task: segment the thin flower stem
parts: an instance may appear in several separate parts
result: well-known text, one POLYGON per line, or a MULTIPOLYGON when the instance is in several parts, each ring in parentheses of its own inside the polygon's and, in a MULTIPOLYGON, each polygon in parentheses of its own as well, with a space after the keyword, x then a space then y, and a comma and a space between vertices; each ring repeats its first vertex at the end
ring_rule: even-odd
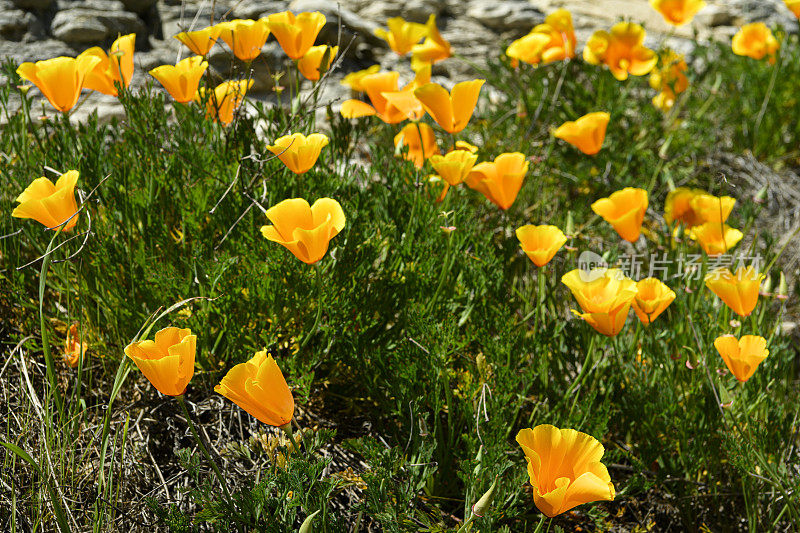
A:
POLYGON ((212 458, 208 450, 196 429, 193 423, 184 399, 183 394, 176 397, 181 407, 189 427, 203 454, 212 467, 225 494, 229 501, 231 499, 231 495, 224 478, 216 463, 212 458))
MULTIPOLYGON (((542 531, 545 522, 547 518, 547 516, 543 514, 542 514, 539 522, 536 527, 536 528, 533 533, 538 533, 542 531)), ((548 524, 548 531, 550 526, 548 524)), ((552 518, 550 522, 551 524, 552 522, 552 518)))
POLYGON ((777 62, 774 66, 767 90, 763 101, 755 122, 755 125, 753 131, 753 151, 755 151, 759 130, 775 85, 778 72, 780 69, 781 58, 779 52, 777 62))
POLYGON ((317 313, 313 325, 300 345, 298 351, 305 347, 311 338, 317 330, 321 318, 322 308, 322 273, 320 264, 317 261, 314 265, 316 271, 317 313))
POLYGON ((301 456, 302 454, 298 445, 294 437, 294 434, 292 426, 292 421, 278 428, 285 432, 290 442, 292 447, 297 454, 301 456))
POLYGON ((42 344, 42 348, 46 364, 46 372, 50 388, 50 392, 53 396, 59 413, 62 414, 62 400, 58 388, 55 373, 53 357, 50 348, 48 332, 44 314, 43 305, 45 293, 47 275, 51 260, 53 245, 63 229, 63 223, 55 232, 49 243, 43 258, 40 274, 38 298, 39 300, 39 314, 42 344))
POLYGON ((444 265, 443 263, 438 283, 434 293, 426 309, 426 313, 430 313, 432 310, 442 290, 449 271, 451 267, 452 245, 452 241, 454 238, 452 232, 446 234, 448 239, 445 260, 444 265))

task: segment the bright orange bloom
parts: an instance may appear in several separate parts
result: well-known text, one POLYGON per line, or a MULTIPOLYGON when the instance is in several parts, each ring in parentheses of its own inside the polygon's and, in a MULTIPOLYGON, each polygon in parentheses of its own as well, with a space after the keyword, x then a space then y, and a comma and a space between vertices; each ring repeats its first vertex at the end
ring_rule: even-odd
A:
POLYGON ((465 181, 469 187, 479 192, 503 210, 507 210, 514 202, 518 194, 528 170, 529 164, 524 154, 518 152, 501 154, 496 157, 493 162, 482 162, 474 166, 465 181))
POLYGON ((285 247, 300 260, 308 264, 313 264, 323 258, 329 247, 329 241, 344 228, 346 220, 340 204, 331 198, 320 198, 311 206, 302 198, 286 199, 267 210, 266 215, 273 225, 262 226, 260 231, 264 237, 285 247))
POLYGON ((574 146, 587 155, 593 155, 599 152, 603 144, 608 123, 610 119, 610 114, 606 112, 594 112, 583 116, 574 121, 568 121, 563 124, 554 132, 554 136, 563 140, 574 146))
POLYGON ((218 24, 199 30, 180 33, 172 37, 178 40, 190 49, 195 55, 206 56, 217 40, 224 26, 218 24))
POLYGON ((76 224, 78 219, 77 208, 74 191, 79 174, 77 170, 70 170, 59 177, 54 185, 47 177, 41 177, 34 180, 16 199, 19 204, 11 213, 12 217, 33 219, 50 229, 55 229, 68 220, 64 226, 63 231, 70 231, 76 224))
POLYGON ((706 6, 705 0, 650 0, 651 6, 661 14, 666 22, 676 26, 680 26, 690 22, 697 13, 706 6))
POLYGON ((402 56, 411 51, 412 47, 428 34, 428 28, 422 24, 406 21, 400 17, 395 17, 387 20, 388 31, 381 28, 374 30, 375 35, 387 42, 392 50, 402 56))
POLYGON ((555 226, 549 225, 526 225, 516 229, 516 235, 521 245, 523 251, 536 266, 541 267, 549 263, 556 253, 566 243, 567 238, 561 230, 555 226))
POLYGON ((584 60, 588 63, 596 65, 603 63, 607 66, 616 79, 621 81, 627 79, 629 74, 640 76, 649 73, 656 64, 658 59, 654 51, 644 46, 645 31, 643 27, 637 24, 629 22, 621 22, 614 25, 609 32, 597 31, 591 36, 584 49, 583 54, 584 60))
POLYGON ((661 67, 652 70, 649 81, 652 88, 661 91, 653 100, 654 106, 665 112, 673 107, 677 95, 685 91, 689 87, 689 82, 685 72, 689 69, 683 56, 670 49, 668 49, 660 55, 661 67))
POLYGON ((749 380, 761 362, 765 360, 770 353, 766 348, 767 340, 761 336, 745 335, 738 340, 732 335, 724 335, 716 338, 714 344, 729 369, 739 382, 743 383, 749 380))
MULTIPOLYGON (((212 117, 226 125, 232 122, 235 110, 240 106, 248 89, 252 86, 254 80, 226 81, 218 85, 208 96, 206 103, 206 116, 212 117)), ((199 88, 196 100, 201 101, 205 98, 206 92, 205 88, 199 88)))
POLYGON ((20 77, 33 83, 56 109, 62 112, 67 112, 76 104, 82 90, 85 86, 86 76, 102 61, 96 57, 80 56, 77 58, 59 57, 34 63, 26 62, 20 65, 16 71, 20 77))
POLYGON ((637 293, 637 283, 626 277, 621 270, 614 268, 609 269, 601 268, 588 272, 578 269, 573 270, 562 276, 561 281, 569 288, 581 307, 583 314, 572 309, 572 313, 586 321, 598 332, 607 336, 615 336, 621 331, 627 318, 630 307, 637 293))
POLYGON ((425 160, 436 154, 440 154, 436 141, 435 135, 433 129, 428 125, 424 123, 410 123, 403 127, 399 133, 394 138, 394 144, 397 149, 400 146, 407 146, 409 150, 403 155, 404 159, 412 161, 417 168, 422 168, 425 160), (419 138, 421 133, 422 139, 419 138))
POLYGON ((248 413, 263 423, 278 427, 285 426, 291 422, 294 412, 294 400, 283 375, 274 358, 265 351, 259 351, 249 361, 234 366, 214 389, 218 393, 226 397, 248 413))
POLYGON ((380 65, 375 65, 369 66, 369 68, 347 74, 341 81, 339 84, 350 87, 351 91, 358 93, 359 92, 364 92, 365 90, 362 84, 363 78, 369 75, 377 73, 380 69, 380 65))
POLYGON ((651 323, 675 300, 676 294, 669 287, 659 280, 655 278, 646 278, 637 282, 637 294, 632 302, 632 306, 636 314, 640 320, 645 326, 651 323))
POLYGON ((253 20, 237 19, 217 24, 219 30, 219 36, 228 46, 237 58, 248 63, 259 56, 264 45, 270 33, 266 17, 258 20, 253 20))
POLYGON ((296 174, 303 174, 312 168, 316 162, 323 147, 327 146, 329 142, 328 138, 325 134, 316 133, 306 136, 301 133, 295 133, 281 137, 276 140, 274 145, 268 145, 267 148, 281 160, 290 170, 296 174))
POLYGON ((150 70, 149 73, 160 82, 176 102, 183 103, 187 103, 196 99, 199 83, 209 64, 202 57, 198 55, 186 58, 178 62, 175 66, 169 65, 163 65, 150 70))
POLYGON ((800 18, 800 0, 784 0, 787 7, 799 20, 800 18))
POLYGON ((669 192, 665 201, 665 205, 664 218, 667 224, 671 224, 675 222, 681 223, 688 227, 690 227, 701 224, 703 221, 700 215, 693 210, 691 202, 693 198, 699 195, 707 194, 706 191, 699 189, 691 189, 683 187, 679 187, 669 192))
POLYGON ((534 503, 539 510, 551 518, 582 504, 601 500, 614 501, 615 491, 606 467, 601 462, 604 452, 602 444, 590 435, 571 429, 560 429, 554 426, 545 424, 521 430, 517 435, 516 440, 525 454, 529 479, 533 489, 534 503))
POLYGON ((704 284, 715 294, 732 310, 740 316, 749 316, 757 304, 760 286, 765 275, 757 272, 752 266, 738 268, 735 274, 726 268, 718 268, 706 275, 704 284))
POLYGON ((512 42, 507 48, 505 53, 511 60, 511 65, 516 68, 520 61, 530 64, 535 65, 542 61, 542 56, 551 39, 549 35, 541 33, 532 32, 512 42))
POLYGON ((742 232, 726 224, 722 224, 718 222, 705 222, 700 225, 692 227, 690 233, 691 238, 697 241, 708 256, 716 256, 727 253, 741 240, 743 236, 742 232))
POLYGON ((65 345, 64 360, 69 367, 74 368, 78 366, 80 359, 84 356, 88 346, 86 342, 81 342, 77 324, 72 324, 67 331, 65 345))
POLYGON ((728 218, 736 202, 734 198, 727 196, 719 197, 705 193, 700 193, 693 196, 690 202, 692 210, 702 223, 709 222, 713 222, 719 224, 724 223, 728 218))
POLYGON ((267 19, 269 28, 286 54, 293 60, 298 60, 306 54, 314 43, 319 33, 326 22, 326 17, 321 12, 305 12, 295 15, 287 10, 280 13, 269 15, 267 19))
POLYGON ((440 177, 451 186, 455 186, 463 182, 477 161, 478 157, 468 150, 459 149, 455 149, 443 156, 438 154, 430 157, 431 165, 440 177))
POLYGON ((174 327, 168 327, 156 332, 154 341, 149 340, 133 342, 124 349, 124 353, 133 361, 142 373, 158 391, 165 395, 174 396, 182 395, 193 375, 194 371, 196 348, 196 335, 191 334, 190 329, 181 329, 174 327))
POLYGON ((732 49, 735 54, 749 57, 759 60, 769 55, 769 63, 775 63, 775 55, 780 46, 779 43, 770 30, 763 22, 757 22, 744 25, 740 29, 734 36, 732 40, 732 49))
POLYGON ((383 121, 389 124, 395 124, 408 119, 413 120, 419 120, 424 114, 424 109, 421 102, 414 95, 414 89, 427 83, 430 79, 430 66, 418 71, 414 80, 402 89, 398 89, 399 73, 391 71, 367 75, 360 80, 360 85, 367 94, 372 105, 360 100, 348 100, 343 103, 340 112, 346 118, 356 118, 375 115, 383 121))
POLYGON ((565 9, 561 8, 547 16, 544 24, 537 25, 529 34, 511 43, 505 54, 512 59, 512 65, 516 66, 519 60, 530 64, 547 63, 575 57, 576 40, 570 12, 565 9))
POLYGON ((309 50, 297 63, 298 68, 303 76, 310 81, 318 81, 323 73, 329 69, 338 52, 339 46, 330 47, 326 45, 319 46, 312 46, 309 50))
POLYGON ((436 25, 435 15, 432 13, 426 23, 427 35, 423 43, 412 46, 412 55, 411 66, 414 71, 451 57, 452 53, 450 43, 443 38, 436 25))
POLYGON ((620 237, 630 242, 635 242, 639 237, 644 216, 648 206, 647 190, 628 187, 613 193, 609 197, 598 200, 591 205, 592 210, 614 227, 620 237))
POLYGON ((86 77, 84 87, 93 90, 112 96, 118 96, 117 83, 126 89, 129 85, 134 71, 134 62, 135 34, 128 34, 115 40, 107 53, 99 47, 92 47, 81 53, 78 57, 87 56, 96 57, 101 60, 86 77))
POLYGON ((485 81, 480 79, 456 83, 450 93, 438 84, 432 83, 425 84, 414 91, 414 95, 422 104, 425 109, 444 130, 450 133, 456 133, 464 129, 469 121, 474 111, 481 88, 485 81))

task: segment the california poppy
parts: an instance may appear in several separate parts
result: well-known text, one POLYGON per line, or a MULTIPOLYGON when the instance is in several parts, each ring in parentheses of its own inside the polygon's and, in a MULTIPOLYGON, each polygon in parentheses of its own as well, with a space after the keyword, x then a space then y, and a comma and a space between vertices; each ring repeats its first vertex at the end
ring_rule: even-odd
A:
POLYGON ((554 132, 554 136, 563 140, 574 146, 587 155, 593 155, 599 152, 602 146, 606 133, 606 129, 610 118, 610 114, 606 112, 594 112, 583 116, 574 121, 568 121, 563 124, 554 132))
POLYGON ((362 84, 362 81, 366 76, 377 73, 380 69, 380 65, 375 64, 365 69, 347 74, 340 82, 340 84, 345 86, 350 87, 351 91, 355 93, 360 93, 366 91, 362 84))
POLYGON ((491 162, 482 162, 474 166, 468 175, 465 181, 469 187, 478 191, 503 210, 507 210, 514 202, 518 194, 528 170, 529 164, 524 154, 517 152, 500 154, 491 162))
POLYGON ((16 199, 19 204, 11 213, 11 217, 33 219, 50 229, 55 229, 64 223, 63 231, 69 231, 76 225, 78 218, 77 213, 78 209, 74 191, 79 174, 77 170, 71 170, 61 175, 54 185, 47 177, 41 177, 34 180, 16 199))
POLYGON ((286 199, 267 210, 266 215, 273 225, 261 226, 261 232, 264 237, 285 247, 300 260, 308 264, 313 264, 323 258, 328 249, 330 240, 344 228, 346 220, 343 210, 338 202, 330 198, 320 198, 311 206, 302 198, 286 199))
POLYGON ((154 341, 148 340, 133 342, 124 349, 124 353, 133 361, 142 373, 158 391, 165 395, 174 396, 182 395, 193 375, 196 351, 196 336, 188 329, 182 329, 175 327, 168 327, 156 332, 154 341))
POLYGON ((613 193, 607 198, 599 199, 591 205, 592 210, 614 227, 620 237, 630 242, 635 242, 639 237, 644 216, 648 206, 648 196, 646 190, 637 188, 627 187, 613 193))
POLYGON ((326 22, 326 17, 321 12, 305 12, 295 15, 288 11, 269 15, 267 21, 269 29, 275 37, 283 50, 292 60, 298 60, 306 54, 314 43, 319 33, 326 22))
POLYGON ((330 69, 332 63, 338 52, 339 46, 334 46, 321 45, 319 46, 312 46, 309 50, 297 63, 298 69, 305 78, 311 81, 318 81, 323 73, 330 69))
POLYGON ((478 158, 475 154, 468 150, 456 149, 449 152, 445 155, 434 155, 429 158, 432 166, 439 176, 450 185, 454 186, 463 182, 476 163, 478 158))
POLYGON ((414 95, 422 104, 425 109, 438 124, 446 131, 450 133, 457 133, 465 128, 474 111, 481 88, 485 80, 477 79, 456 83, 450 93, 440 85, 433 83, 426 84, 414 90, 414 95))
POLYGON ((34 63, 28 62, 23 63, 15 70, 20 77, 33 83, 56 109, 62 112, 67 112, 77 103, 81 90, 85 87, 86 77, 101 61, 99 57, 81 55, 77 58, 59 57, 34 63))
POLYGON ((72 324, 67 331, 65 343, 64 361, 72 368, 77 367, 81 358, 84 356, 87 349, 87 344, 85 341, 81 342, 81 340, 77 324, 72 324))
POLYGON ((631 22, 621 22, 614 25, 609 32, 597 31, 591 36, 583 51, 583 57, 586 62, 594 65, 605 64, 617 80, 626 80, 629 74, 641 76, 649 73, 656 64, 658 59, 654 51, 644 46, 645 31, 642 26, 631 22))
POLYGON ((615 491, 606 467, 601 462, 604 452, 602 444, 590 435, 571 429, 560 429, 547 423, 531 429, 523 429, 515 436, 525 455, 529 480, 533 488, 533 497, 535 506, 547 516, 551 518, 582 504, 601 500, 614 501, 615 491))
POLYGON ((800 19, 800 0, 784 0, 785 4, 790 11, 794 14, 794 16, 800 19))
POLYGON ((743 25, 732 39, 732 49, 735 54, 748 57, 759 60, 768 55, 770 64, 775 62, 775 55, 780 46, 779 43, 765 23, 761 22, 757 22, 743 25))
MULTIPOLYGON (((206 116, 212 117, 226 125, 232 122, 235 110, 240 106, 248 89, 252 86, 253 80, 247 80, 225 81, 215 87, 213 91, 209 93, 206 102, 206 116)), ((206 98, 206 90, 202 88, 198 91, 197 100, 201 100, 206 98)))
POLYGON ((295 133, 278 138, 273 145, 268 145, 267 148, 281 160, 290 170, 296 174, 303 174, 313 167, 317 160, 323 147, 328 146, 329 140, 325 134, 315 133, 306 136, 300 133, 295 133))
POLYGON ((152 76, 160 82, 162 86, 166 89, 175 101, 181 103, 187 103, 192 101, 196 98, 199 84, 202 77, 208 67, 208 63, 202 57, 198 55, 185 58, 174 65, 163 65, 155 68, 149 71, 152 76))
POLYGON ((263 423, 278 427, 285 426, 291 422, 294 412, 294 400, 283 375, 274 358, 265 351, 258 351, 249 361, 233 366, 214 389, 218 393, 226 397, 248 413, 263 423))
POLYGON ((375 35, 387 42, 392 50, 402 56, 411 51, 412 47, 428 34, 428 29, 425 25, 407 21, 400 17, 395 17, 387 20, 388 31, 380 28, 374 30, 375 35))
POLYGON ((743 238, 743 233, 737 229, 733 228, 726 224, 722 224, 718 222, 705 222, 697 226, 692 227, 690 231, 690 236, 699 243, 707 255, 712 256, 718 256, 727 253, 743 238))
POLYGON ((424 123, 408 123, 401 130, 394 138, 394 144, 396 148, 407 147, 407 151, 404 154, 404 159, 412 161, 417 168, 422 168, 424 161, 434 155, 439 153, 434 132, 430 126, 424 123))
POLYGON ((399 80, 399 73, 391 71, 365 75, 360 81, 360 85, 370 99, 371 105, 360 100, 351 99, 343 103, 340 112, 346 118, 356 118, 375 115, 383 121, 389 124, 395 124, 408 119, 419 120, 425 112, 421 102, 414 95, 414 90, 430 81, 430 66, 418 70, 414 80, 401 89, 398 88, 399 80))
POLYGON ((677 26, 683 25, 691 21, 696 14, 707 5, 704 0, 650 0, 651 6, 662 15, 667 23, 677 26))
POLYGON ((692 199, 699 195, 707 194, 704 190, 698 189, 693 189, 682 187, 678 187, 668 193, 665 203, 664 218, 667 224, 671 224, 674 222, 683 223, 686 227, 690 227, 701 224, 703 221, 700 214, 695 212, 692 207, 692 199))
POLYGON ((517 60, 532 64, 547 63, 575 57, 576 40, 571 15, 568 10, 561 8, 548 15, 545 19, 545 23, 535 26, 529 34, 511 43, 506 51, 506 55, 511 58, 514 67, 517 60))
POLYGON ((729 369, 739 382, 744 383, 753 375, 759 364, 767 358, 770 352, 766 348, 767 340, 760 336, 745 335, 738 339, 732 335, 723 335, 715 339, 714 344, 729 369))
POLYGON ((645 278, 636 283, 637 293, 632 303, 632 306, 637 316, 644 325, 648 325, 658 317, 676 298, 676 294, 669 287, 659 280, 655 278, 645 278))
POLYGON ((712 222, 719 224, 724 223, 728 218, 736 202, 734 198, 727 196, 718 197, 707 193, 698 193, 693 196, 690 201, 692 210, 698 217, 701 223, 712 222))
POLYGON ((178 34, 172 37, 178 40, 190 49, 195 54, 205 57, 216 42, 224 26, 217 24, 205 28, 200 30, 184 32, 178 34))
POLYGON ((757 304, 759 293, 759 289, 765 275, 757 272, 753 266, 738 268, 735 274, 726 268, 718 268, 706 275, 704 284, 715 294, 732 310, 740 316, 749 316, 757 304))
POLYGON ((689 82, 686 73, 688 67, 684 59, 683 55, 677 53, 670 49, 666 49, 660 56, 660 65, 651 71, 649 82, 652 88, 661 91, 653 99, 654 106, 665 112, 672 108, 677 97, 677 95, 685 91, 689 87, 689 82))
POLYGON ((217 24, 219 31, 219 36, 228 46, 237 58, 248 63, 259 56, 264 45, 270 33, 270 30, 266 18, 256 20, 236 19, 217 24))
POLYGON ((121 86, 124 89, 128 87, 134 71, 134 62, 135 34, 129 34, 120 37, 113 42, 107 54, 101 47, 92 47, 81 53, 78 57, 85 56, 98 57, 100 60, 92 70, 87 74, 84 87, 93 90, 112 96, 118 96, 117 86, 121 86))
POLYGON ((636 282, 626 277, 618 268, 596 269, 589 272, 578 269, 573 270, 562 276, 561 281, 569 288, 581 307, 583 314, 572 309, 572 313, 586 321, 598 332, 607 336, 615 336, 621 331, 627 318, 630 307, 637 293, 636 282))
POLYGON ((425 39, 422 43, 414 45, 411 50, 412 54, 411 66, 414 71, 451 57, 452 53, 450 43, 443 38, 436 25, 436 19, 434 14, 431 14, 426 22, 427 34, 425 39))
POLYGON ((554 256, 557 252, 566 242, 567 238, 564 234, 558 227, 550 225, 526 225, 516 229, 516 235, 521 245, 523 251, 537 267, 541 267, 547 264, 554 256))

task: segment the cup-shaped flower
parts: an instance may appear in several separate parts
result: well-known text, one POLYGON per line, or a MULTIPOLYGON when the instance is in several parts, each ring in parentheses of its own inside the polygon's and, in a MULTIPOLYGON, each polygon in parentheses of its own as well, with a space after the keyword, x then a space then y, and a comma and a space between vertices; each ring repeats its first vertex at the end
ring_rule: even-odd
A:
POLYGON ((514 202, 521 188, 523 181, 528 170, 529 164, 524 154, 517 152, 500 154, 491 162, 482 162, 474 166, 468 175, 465 181, 468 186, 484 195, 490 201, 506 211, 514 202))
POLYGON ((516 435, 516 440, 525 454, 529 479, 533 489, 534 503, 538 509, 551 518, 582 504, 597 501, 614 501, 615 490, 606 467, 601 462, 604 452, 602 444, 590 435, 571 429, 560 429, 554 426, 545 424, 530 428, 523 429, 516 435))
POLYGON ((607 336, 615 336, 621 331, 627 318, 630 307, 637 293, 636 282, 626 277, 621 270, 614 268, 609 269, 601 268, 587 272, 580 269, 573 270, 565 274, 561 280, 571 291, 581 307, 583 314, 572 309, 572 313, 586 321, 598 332, 607 336))
POLYGON ((308 264, 313 264, 323 258, 328 249, 330 240, 344 228, 346 220, 343 210, 338 202, 330 198, 320 198, 311 206, 302 198, 286 199, 267 210, 266 215, 273 225, 261 226, 261 233, 266 239, 283 245, 299 259, 308 264))
POLYGON ((212 117, 226 125, 230 124, 233 120, 234 113, 241 104, 247 91, 253 85, 253 79, 249 80, 225 81, 218 85, 213 91, 209 93, 206 100, 206 91, 202 88, 198 90, 197 99, 201 101, 205 99, 206 107, 206 116, 212 117))
POLYGON ((80 56, 77 58, 59 57, 34 63, 26 62, 20 65, 16 71, 20 77, 33 83, 56 109, 62 112, 67 112, 75 105, 85 84, 87 74, 97 66, 101 61, 98 57, 80 56))
POLYGON ((541 267, 547 264, 554 256, 557 252, 566 242, 567 238, 561 230, 555 226, 549 225, 526 225, 516 229, 516 235, 520 242, 523 251, 537 267, 541 267))
POLYGON ((775 61, 775 55, 780 46, 779 43, 765 23, 761 22, 757 22, 743 25, 732 39, 732 49, 735 54, 748 57, 759 60, 768 55, 770 64, 775 61))
POLYGON ((645 278, 636 283, 637 293, 632 303, 632 306, 638 318, 646 326, 653 322, 674 300, 676 295, 670 288, 661 281, 655 278, 645 278))
POLYGON ((414 80, 402 89, 398 89, 399 81, 399 73, 391 71, 365 75, 359 83, 370 99, 371 105, 359 100, 348 100, 343 103, 340 112, 346 118, 356 118, 375 115, 383 121, 389 124, 395 124, 408 119, 413 120, 419 120, 424 114, 424 109, 421 102, 415 97, 413 92, 416 88, 430 82, 430 68, 426 67, 418 71, 414 80))
POLYGON ((443 38, 436 25, 435 15, 431 14, 426 22, 427 34, 425 39, 422 43, 414 45, 411 50, 412 54, 411 66, 414 71, 418 71, 419 69, 430 65, 448 58, 452 55, 450 43, 443 38))
POLYGON ((309 50, 297 63, 298 68, 303 76, 310 81, 318 81, 323 73, 327 71, 332 63, 338 52, 339 46, 334 46, 321 45, 319 46, 312 46, 309 50))
POLYGON ((650 0, 651 6, 662 15, 666 22, 675 26, 680 26, 690 22, 697 13, 706 6, 705 0, 650 0))
POLYGON ((198 55, 185 58, 174 65, 163 65, 148 71, 169 93, 176 102, 183 103, 187 103, 196 99, 199 83, 209 64, 202 57, 198 55))
POLYGON ((660 63, 659 67, 652 70, 649 81, 652 88, 661 91, 653 100, 655 106, 665 112, 669 110, 674 104, 677 95, 685 91, 689 87, 689 82, 686 73, 688 67, 683 56, 670 49, 666 49, 660 56, 660 63))
POLYGON ((268 145, 267 148, 281 160, 290 170, 296 174, 303 174, 312 168, 316 162, 323 147, 328 146, 329 140, 325 134, 315 133, 306 136, 300 133, 295 133, 278 138, 273 145, 268 145))
POLYGON ((414 90, 414 95, 422 104, 425 109, 444 130, 450 133, 457 133, 464 129, 469 121, 474 111, 481 88, 485 81, 480 79, 456 83, 451 92, 439 85, 434 83, 428 83, 414 90))
POLYGON ((759 289, 765 275, 757 272, 753 266, 739 267, 735 273, 726 268, 719 268, 707 274, 705 278, 705 285, 715 294, 733 311, 741 316, 749 316, 757 304, 759 293, 759 289))
POLYGON ((723 335, 715 339, 714 345, 729 369, 739 382, 743 383, 749 380, 761 362, 767 358, 769 351, 766 347, 767 341, 762 336, 745 335, 738 339, 732 335, 723 335))
POLYGON ((640 236, 641 227, 648 204, 647 190, 636 188, 627 187, 613 193, 607 198, 599 199, 591 205, 592 210, 613 226, 621 238, 630 242, 635 242, 640 236))
POLYGON ((734 198, 727 196, 719 197, 705 193, 699 193, 692 196, 690 202, 691 208, 701 222, 699 223, 711 222, 722 224, 727 220, 736 202, 734 198))
POLYGON ((542 56, 551 40, 550 36, 543 33, 532 32, 512 42, 506 49, 505 54, 512 60, 511 63, 514 67, 518 66, 519 61, 530 64, 536 65, 542 61, 542 56))
POLYGON ((267 19, 269 28, 286 54, 293 60, 298 60, 304 56, 314 43, 319 33, 326 22, 326 17, 321 12, 305 12, 295 15, 288 11, 269 15, 267 19))
POLYGON ((443 156, 438 154, 430 157, 430 161, 432 166, 439 176, 451 186, 455 186, 463 182, 478 160, 478 156, 467 150, 455 149, 443 156))
POLYGON ((362 81, 366 76, 377 73, 380 69, 380 65, 376 64, 365 69, 350 73, 344 76, 340 83, 341 85, 349 87, 353 93, 360 93, 365 91, 362 81))
POLYGON ((256 20, 244 19, 235 19, 217 24, 219 31, 219 36, 228 46, 237 58, 248 63, 259 56, 264 45, 270 33, 270 30, 266 18, 256 20))
POLYGON ((512 59, 512 65, 516 67, 519 60, 531 64, 548 63, 574 57, 575 53, 576 41, 571 14, 565 9, 561 8, 548 15, 543 23, 534 27, 529 34, 511 43, 505 54, 512 59))
POLYGON ((76 225, 78 218, 77 213, 78 209, 74 191, 79 175, 78 170, 71 170, 61 175, 54 184, 46 177, 37 178, 15 199, 18 204, 11 213, 11 217, 33 219, 50 229, 57 229, 59 225, 64 224, 63 231, 69 231, 76 225))
POLYGON ((439 153, 434 132, 430 126, 424 123, 408 123, 401 130, 394 138, 394 144, 397 149, 403 149, 407 148, 403 155, 404 159, 411 161, 418 168, 422 168, 425 160, 439 153))
POLYGON ((124 353, 133 361, 142 373, 158 391, 165 395, 174 396, 182 395, 193 375, 196 350, 196 336, 188 329, 182 329, 175 327, 167 327, 157 332, 153 341, 149 340, 133 342, 124 349, 124 353))
POLYGON ((112 44, 107 54, 101 47, 92 47, 81 53, 78 57, 96 57, 100 60, 92 70, 87 74, 84 87, 93 90, 112 96, 118 96, 118 87, 127 88, 133 75, 134 67, 135 34, 130 34, 117 38, 112 44))
POLYGON ((205 57, 216 42, 223 28, 219 23, 200 30, 183 32, 173 36, 173 38, 177 39, 191 50, 194 54, 205 57))
POLYGON ((628 75, 642 76, 649 73, 659 60, 654 51, 644 46, 645 31, 643 27, 631 22, 621 22, 614 25, 609 33, 601 30, 594 33, 587 42, 583 55, 585 62, 592 64, 605 64, 615 78, 621 81, 627 79, 628 75))
POLYGON ((74 368, 78 366, 80 359, 84 356, 88 346, 85 340, 82 343, 78 329, 78 324, 72 324, 67 331, 65 343, 64 361, 69 367, 74 368))
POLYGON ((794 14, 794 16, 800 19, 800 0, 784 0, 785 4, 790 11, 794 14))
POLYGON ((554 136, 565 141, 574 146, 587 155, 593 155, 599 152, 603 144, 606 133, 607 126, 610 119, 610 114, 606 112, 594 112, 583 116, 574 121, 567 121, 554 131, 554 136))
POLYGON ((665 201, 664 219, 668 225, 674 222, 681 223, 688 227, 692 227, 703 223, 703 221, 699 213, 695 212, 692 207, 692 199, 697 196, 708 194, 703 189, 692 189, 683 187, 679 187, 669 192, 665 201))
POLYGON ((226 397, 248 413, 265 424, 280 427, 290 423, 294 413, 294 400, 283 375, 274 358, 265 351, 258 351, 249 361, 234 366, 214 389, 218 393, 226 397))
POLYGON ((388 31, 382 28, 375 29, 374 32, 377 37, 386 41, 391 49, 401 56, 405 55, 411 51, 412 47, 428 34, 428 29, 425 25, 407 21, 400 17, 395 17, 387 20, 388 31))
POLYGON ((717 222, 705 222, 700 225, 692 227, 690 233, 691 238, 697 241, 708 256, 717 256, 728 253, 743 237, 743 233, 737 229, 733 228, 728 225, 717 222))

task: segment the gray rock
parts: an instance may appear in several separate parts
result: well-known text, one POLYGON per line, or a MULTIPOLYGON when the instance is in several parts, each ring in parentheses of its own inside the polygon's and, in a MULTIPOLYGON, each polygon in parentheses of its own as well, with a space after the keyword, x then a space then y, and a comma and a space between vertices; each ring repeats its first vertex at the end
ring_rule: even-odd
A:
POLYGON ((287 10, 288 6, 288 1, 270 0, 253 0, 255 1, 242 2, 234 6, 231 14, 231 18, 242 19, 258 19, 269 15, 287 10))
POLYGON ((57 12, 53 19, 51 29, 53 36, 68 43, 78 43, 83 44, 100 42, 107 38, 115 38, 117 34, 122 35, 132 33, 143 34, 147 31, 144 23, 136 14, 124 11, 102 10, 90 8, 78 7, 57 12))
POLYGON ((30 33, 39 38, 44 37, 43 27, 40 21, 31 13, 23 11, 19 9, 10 9, 0 6, 0 38, 12 41, 20 41, 30 33))
MULTIPOLYGON (((158 0, 156 4, 162 24, 162 34, 164 39, 169 40, 175 35, 181 32, 201 29, 207 27, 211 20, 211 4, 207 1, 201 4, 193 5, 187 2, 186 6, 181 6, 179 0, 177 5, 172 5, 164 0, 158 0)), ((217 1, 214 7, 214 23, 221 21, 230 8, 217 1)))
MULTIPOLYGON (((329 0, 294 0, 289 6, 289 10, 295 13, 319 11, 325 15, 326 23, 317 39, 317 43, 323 43, 336 44, 339 36, 339 26, 341 21, 341 34, 342 42, 339 46, 343 47, 354 40, 352 48, 359 42, 367 42, 377 45, 386 43, 373 34, 378 25, 351 11, 342 7, 341 10, 329 0)), ((342 47, 340 53, 344 51, 342 47)))
POLYGON ((529 30, 543 19, 543 15, 537 10, 526 3, 518 2, 505 2, 501 3, 489 2, 478 2, 467 10, 467 16, 498 32, 509 30, 529 30))
MULTIPOLYGON (((71 56, 75 55, 75 51, 63 42, 53 39, 47 39, 28 46, 20 46, 18 42, 13 42, 0 40, 0 59, 8 58, 18 65, 24 62, 34 62, 61 56, 71 56)), ((0 77, 4 81, 6 78, 0 77)))
POLYGON ((12 0, 15 5, 20 8, 27 9, 43 10, 49 8, 52 3, 52 0, 12 0))
POLYGON ((696 19, 699 24, 710 27, 726 26, 730 26, 734 24, 737 18, 736 14, 732 12, 728 6, 721 5, 720 4, 707 6, 696 15, 696 19))

